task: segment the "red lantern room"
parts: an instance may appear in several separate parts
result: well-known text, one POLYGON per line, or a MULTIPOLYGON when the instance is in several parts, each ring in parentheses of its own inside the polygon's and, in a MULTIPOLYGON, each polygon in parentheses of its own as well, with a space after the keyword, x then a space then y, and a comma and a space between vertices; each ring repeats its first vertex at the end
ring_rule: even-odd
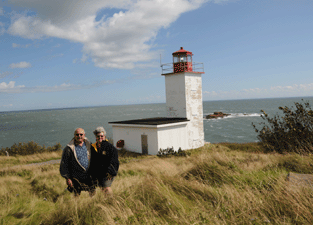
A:
POLYGON ((192 64, 192 52, 184 50, 182 46, 180 49, 181 50, 175 51, 177 52, 172 53, 173 57, 173 61, 174 73, 185 72, 191 72, 193 71, 192 64))

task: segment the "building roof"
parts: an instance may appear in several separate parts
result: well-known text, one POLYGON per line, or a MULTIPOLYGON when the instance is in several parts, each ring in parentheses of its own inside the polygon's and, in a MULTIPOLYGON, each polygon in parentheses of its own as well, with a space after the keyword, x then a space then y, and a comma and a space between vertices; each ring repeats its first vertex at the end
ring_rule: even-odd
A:
POLYGON ((182 53, 190 55, 193 55, 192 52, 188 51, 184 49, 182 48, 184 47, 180 47, 180 50, 176 51, 173 53, 172 54, 172 55, 176 55, 177 54, 182 53))
POLYGON ((154 118, 149 118, 143 119, 131 120, 121 121, 109 122, 109 124, 129 124, 146 125, 157 125, 174 123, 190 121, 186 118, 174 118, 160 117, 156 117, 154 118))

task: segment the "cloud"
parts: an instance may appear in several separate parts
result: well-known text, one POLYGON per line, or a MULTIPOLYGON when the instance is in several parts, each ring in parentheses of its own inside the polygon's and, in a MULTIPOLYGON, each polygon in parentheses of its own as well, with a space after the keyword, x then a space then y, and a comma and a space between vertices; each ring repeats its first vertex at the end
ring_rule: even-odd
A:
POLYGON ((0 79, 10 76, 14 73, 13 72, 7 71, 3 72, 0 72, 0 79))
MULTIPOLYGON (((147 62, 157 58, 158 54, 150 49, 153 47, 153 42, 161 28, 166 28, 178 18, 181 14, 198 8, 209 0, 102 0, 74 0, 70 1, 58 0, 7 0, 12 4, 34 10, 37 14, 36 16, 25 13, 12 18, 12 23, 8 30, 10 34, 32 39, 39 39, 45 37, 55 37, 81 43, 83 44, 83 53, 82 62, 89 56, 97 67, 131 69, 135 67, 137 62, 147 62), (111 16, 112 9, 116 12, 111 16)), ((212 2, 218 3, 222 0, 216 0, 212 2)))
POLYGON ((27 48, 32 45, 30 44, 22 45, 14 43, 12 43, 12 47, 15 48, 27 48))
POLYGON ((103 81, 98 81, 94 83, 90 84, 74 84, 64 83, 60 85, 48 86, 47 85, 43 86, 27 87, 25 85, 21 85, 15 86, 15 81, 11 81, 8 83, 4 82, 0 83, 0 93, 37 93, 58 92, 75 90, 88 89, 105 85, 115 83, 118 81, 114 80, 101 80, 103 81))
POLYGON ((9 67, 13 69, 16 68, 27 68, 31 67, 31 64, 27 62, 23 61, 24 62, 14 63, 10 64, 9 67))
POLYGON ((233 90, 221 92, 222 91, 203 91, 204 99, 217 99, 215 100, 223 99, 237 99, 258 98, 281 97, 288 97, 305 96, 309 96, 313 95, 313 83, 309 83, 311 84, 297 84, 286 86, 276 86, 268 88, 256 88, 244 89, 239 91, 233 90))
POLYGON ((15 81, 11 81, 8 83, 4 82, 0 83, 0 94, 1 92, 10 93, 15 93, 20 92, 19 90, 24 87, 26 86, 23 85, 15 86, 15 81))
POLYGON ((50 86, 46 86, 28 87, 24 86, 26 85, 21 85, 15 86, 15 81, 11 81, 8 83, 4 82, 0 83, 0 93, 28 93, 47 92, 54 92, 65 91, 69 90, 80 89, 81 87, 81 85, 77 85, 69 84, 64 83, 60 85, 50 86))
POLYGON ((205 95, 212 96, 217 96, 218 95, 216 91, 208 92, 210 91, 203 91, 204 96, 205 95))

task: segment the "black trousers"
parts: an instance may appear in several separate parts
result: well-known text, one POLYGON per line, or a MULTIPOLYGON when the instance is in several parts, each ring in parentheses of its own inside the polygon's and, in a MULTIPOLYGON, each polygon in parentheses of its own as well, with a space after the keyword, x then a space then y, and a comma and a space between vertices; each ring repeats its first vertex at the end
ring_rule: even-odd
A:
POLYGON ((97 185, 98 184, 91 179, 83 180, 79 180, 76 178, 72 178, 73 187, 68 186, 67 188, 69 192, 74 192, 75 195, 80 195, 81 193, 81 191, 87 191, 91 193, 94 193, 97 185))

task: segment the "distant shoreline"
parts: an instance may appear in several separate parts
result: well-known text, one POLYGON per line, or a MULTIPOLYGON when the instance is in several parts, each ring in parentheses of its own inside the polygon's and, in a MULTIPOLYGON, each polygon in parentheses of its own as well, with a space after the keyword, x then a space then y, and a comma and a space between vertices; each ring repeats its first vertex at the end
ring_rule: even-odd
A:
MULTIPOLYGON (((145 103, 129 104, 125 104, 117 105, 113 104, 105 105, 85 106, 69 107, 61 108, 57 108, 37 109, 32 109, 18 110, 4 111, 0 111, 0 114, 5 113, 11 113, 24 112, 43 111, 63 110, 81 109, 84 108, 96 108, 110 106, 121 106, 140 105, 159 104, 167 104, 164 102, 159 102, 157 103, 145 103)), ((302 98, 312 98, 313 96, 299 96, 297 97, 284 97, 264 98, 257 98, 237 99, 230 99, 210 100, 203 100, 203 102, 211 102, 230 101, 236 101, 255 100, 262 100, 279 99, 283 99, 302 98)))

